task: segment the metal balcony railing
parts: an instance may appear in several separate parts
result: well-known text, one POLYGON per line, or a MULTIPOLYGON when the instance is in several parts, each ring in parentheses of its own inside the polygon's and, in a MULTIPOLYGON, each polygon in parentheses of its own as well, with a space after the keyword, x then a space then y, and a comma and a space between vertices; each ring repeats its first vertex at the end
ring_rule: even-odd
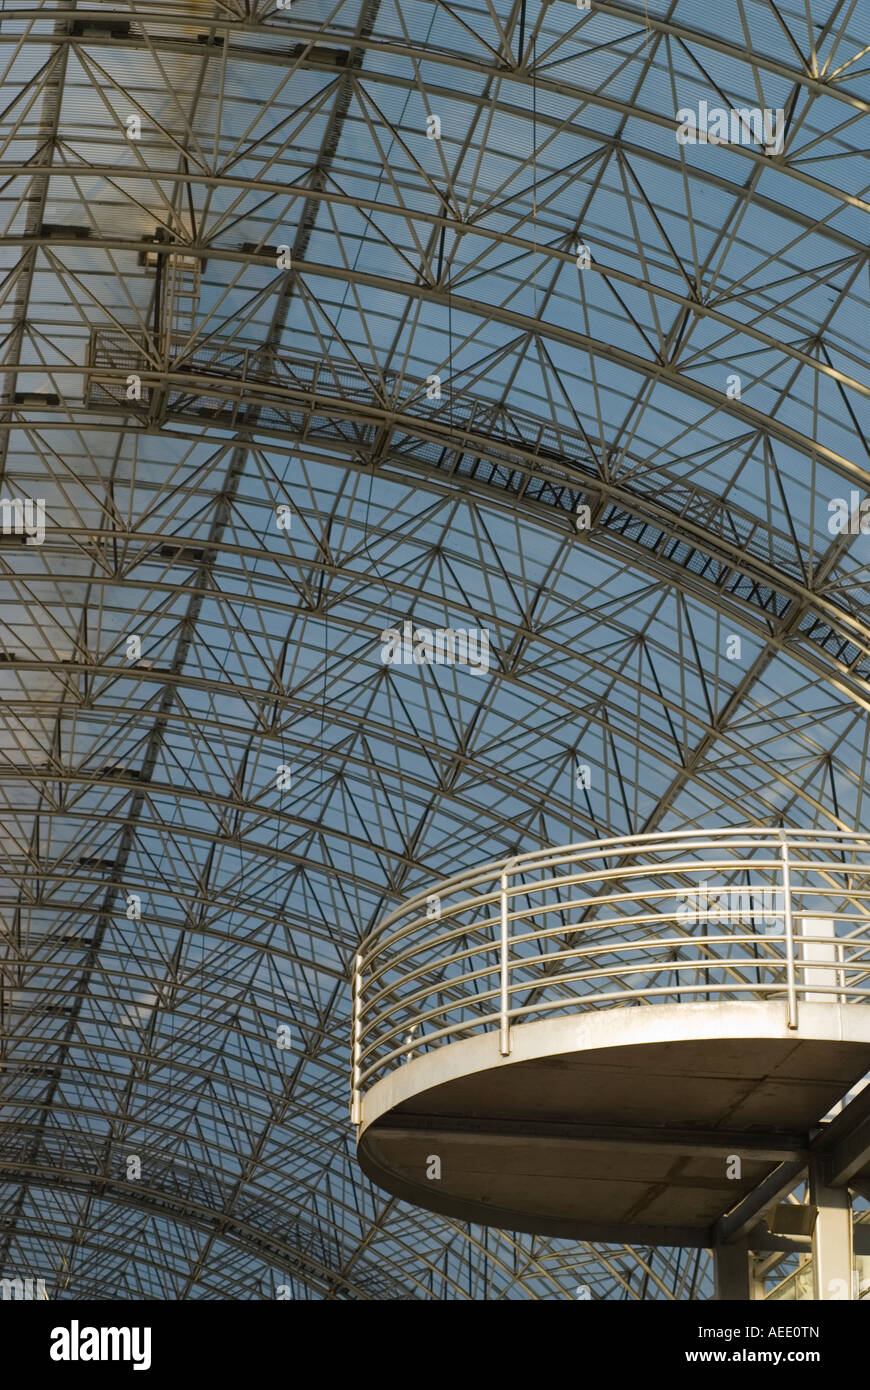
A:
POLYGON ((513 1025, 598 1008, 726 1000, 783 1001, 788 1027, 797 1028, 799 1002, 869 1003, 870 993, 870 836, 858 832, 749 828, 663 833, 595 841, 518 856, 439 882, 390 913, 360 946, 353 973, 352 1118, 359 1124, 362 1094, 375 1082, 415 1055, 483 1032, 498 1031, 501 1055, 510 1055, 513 1025))

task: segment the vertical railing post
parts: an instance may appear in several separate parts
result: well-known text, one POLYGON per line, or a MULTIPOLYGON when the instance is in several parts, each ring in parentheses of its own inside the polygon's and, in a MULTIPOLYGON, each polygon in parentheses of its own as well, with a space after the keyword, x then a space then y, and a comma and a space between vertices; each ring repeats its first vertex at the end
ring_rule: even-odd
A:
POLYGON ((362 955, 359 953, 354 956, 352 980, 352 1061, 351 1124, 358 1126, 361 1122, 360 1061, 360 1003, 362 955))
POLYGON ((500 1051, 503 1056, 509 1055, 511 1049, 510 1036, 509 987, 509 930, 508 907, 508 872, 506 867, 501 873, 500 884, 500 1051))
POLYGON ((786 962, 787 976, 787 1027, 793 1029, 797 1027, 797 1001, 795 979, 795 965, 794 934, 792 914, 791 893, 790 861, 788 843, 785 835, 781 834, 780 843, 784 922, 787 958, 786 962))

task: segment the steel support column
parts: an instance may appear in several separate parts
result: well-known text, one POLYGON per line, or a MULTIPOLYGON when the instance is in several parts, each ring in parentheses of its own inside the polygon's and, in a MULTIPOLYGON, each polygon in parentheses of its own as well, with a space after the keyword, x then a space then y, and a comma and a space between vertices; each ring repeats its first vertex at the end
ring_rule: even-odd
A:
POLYGON ((813 1162, 810 1167, 810 1202, 817 1207, 818 1213, 813 1232, 813 1261, 814 1299, 827 1301, 853 1298, 853 1250, 850 1194, 846 1188, 835 1188, 828 1185, 820 1162, 813 1162))
POLYGON ((745 1239, 731 1243, 715 1246, 713 1250, 715 1285, 715 1300, 720 1301, 749 1301, 753 1296, 753 1283, 748 1245, 745 1239))

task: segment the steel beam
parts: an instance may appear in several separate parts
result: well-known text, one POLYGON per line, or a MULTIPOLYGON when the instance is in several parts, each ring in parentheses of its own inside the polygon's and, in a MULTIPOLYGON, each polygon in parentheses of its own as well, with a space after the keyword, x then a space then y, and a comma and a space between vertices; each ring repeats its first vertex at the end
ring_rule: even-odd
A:
POLYGON ((819 1300, 849 1300, 854 1297, 852 1228, 850 1195, 846 1189, 831 1187, 825 1180, 819 1163, 814 1160, 809 1169, 810 1200, 818 1209, 812 1240, 814 1299, 819 1300))
POLYGON ((812 1150, 817 1162, 819 1172, 828 1186, 835 1188, 846 1186, 857 1175, 867 1176, 870 1165, 870 1085, 868 1085, 831 1121, 813 1139, 812 1150))
POLYGON ((416 1115, 404 1111, 397 1115, 380 1117, 377 1129, 397 1140, 425 1137, 434 1141, 460 1139, 464 1142, 509 1147, 519 1141, 525 1144, 540 1143, 542 1148, 566 1146, 586 1150, 611 1150, 616 1146, 640 1153, 646 1151, 716 1157, 737 1151, 752 1161, 797 1164, 806 1162, 805 1138, 800 1135, 746 1133, 738 1131, 619 1126, 576 1123, 552 1124, 542 1122, 465 1120, 457 1117, 416 1115))

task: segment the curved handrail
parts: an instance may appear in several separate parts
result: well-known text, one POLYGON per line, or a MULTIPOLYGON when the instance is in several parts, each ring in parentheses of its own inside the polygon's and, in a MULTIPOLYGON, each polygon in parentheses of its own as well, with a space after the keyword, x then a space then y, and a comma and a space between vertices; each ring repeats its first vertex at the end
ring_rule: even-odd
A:
POLYGON ((352 1118, 359 1124, 363 1090, 414 1054, 483 1031, 498 1030, 502 1055, 511 1053, 511 1026, 542 1016, 630 1004, 719 999, 783 1000, 788 1027, 797 1027, 798 1002, 870 1002, 870 835, 861 832, 750 827, 665 832, 592 841, 520 854, 461 872, 425 888, 388 913, 360 945, 353 973, 352 1118))

